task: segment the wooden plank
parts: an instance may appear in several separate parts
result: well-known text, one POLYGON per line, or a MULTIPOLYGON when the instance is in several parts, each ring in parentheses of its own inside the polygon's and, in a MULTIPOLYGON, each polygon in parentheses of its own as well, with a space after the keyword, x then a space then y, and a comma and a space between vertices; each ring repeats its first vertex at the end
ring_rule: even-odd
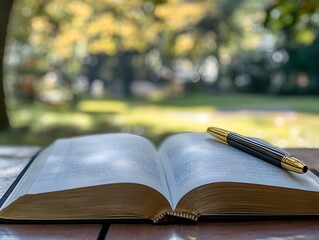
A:
POLYGON ((0 146, 0 158, 29 158, 29 159, 34 156, 34 154, 38 152, 40 149, 40 147, 34 146, 0 146))
MULTIPOLYGON (((97 239, 102 228, 102 224, 0 224, 0 239, 28 239, 32 240, 41 239, 97 239)), ((38 147, 9 147, 0 146, 0 197, 2 197, 5 192, 13 182, 29 161, 30 159, 39 149, 38 147)))
MULTIPOLYGON (((160 226, 148 224, 115 224, 111 225, 106 237, 107 240, 130 239, 149 239, 151 238, 155 240, 166 239, 172 239, 181 240, 185 239, 190 240, 201 239, 199 240, 212 239, 236 239, 240 240, 259 239, 319 239, 319 220, 315 219, 311 220, 307 219, 303 220, 288 220, 264 221, 242 221, 212 222, 202 222, 190 225, 168 225, 160 226)), ((319 173, 319 149, 288 149, 286 150, 303 160, 311 168, 315 168, 319 173)))
POLYGON ((41 149, 38 147, 12 147, 0 146, 0 199, 6 191, 10 186, 19 174, 24 168, 27 164, 32 156, 37 153, 41 149))
POLYGON ((101 229, 101 225, 95 224, 52 224, 48 225, 48 224, 43 225, 39 224, 20 224, 22 225, 16 224, 12 225, 6 224, 2 224, 0 227, 0 239, 28 239, 32 240, 43 239, 91 239, 97 239, 99 235, 101 229))
POLYGON ((156 240, 168 239, 181 240, 185 240, 232 239, 242 240, 259 239, 319 239, 319 220, 304 220, 292 221, 287 220, 285 221, 259 221, 237 222, 219 222, 199 223, 192 225, 166 225, 162 226, 142 224, 117 224, 111 225, 106 237, 105 240, 121 240, 119 239, 145 240, 149 239, 156 240))

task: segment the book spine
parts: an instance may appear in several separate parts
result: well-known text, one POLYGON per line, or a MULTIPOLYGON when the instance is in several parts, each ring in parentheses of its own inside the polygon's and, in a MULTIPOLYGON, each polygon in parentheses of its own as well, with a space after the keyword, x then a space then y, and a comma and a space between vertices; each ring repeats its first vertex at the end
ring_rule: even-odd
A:
POLYGON ((181 211, 168 211, 157 215, 153 220, 153 223, 159 223, 166 222, 170 222, 170 220, 168 219, 175 218, 180 218, 195 221, 197 221, 199 216, 195 214, 181 211))

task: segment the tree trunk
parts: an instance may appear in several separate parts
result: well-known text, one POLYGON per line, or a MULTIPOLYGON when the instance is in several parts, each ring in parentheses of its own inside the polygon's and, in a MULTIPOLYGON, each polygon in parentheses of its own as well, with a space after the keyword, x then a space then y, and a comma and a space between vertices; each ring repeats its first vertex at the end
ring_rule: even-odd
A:
POLYGON ((3 67, 4 53, 6 37, 9 20, 10 13, 13 5, 13 0, 3 0, 5 1, 1 1, 0 16, 0 130, 2 130, 6 129, 10 127, 8 117, 6 110, 5 101, 4 87, 3 80, 3 67))
POLYGON ((124 84, 123 88, 125 97, 130 97, 132 96, 131 87, 131 83, 132 83, 134 79, 134 75, 133 62, 134 53, 129 51, 124 51, 126 52, 121 52, 119 56, 118 69, 119 76, 120 76, 124 84))

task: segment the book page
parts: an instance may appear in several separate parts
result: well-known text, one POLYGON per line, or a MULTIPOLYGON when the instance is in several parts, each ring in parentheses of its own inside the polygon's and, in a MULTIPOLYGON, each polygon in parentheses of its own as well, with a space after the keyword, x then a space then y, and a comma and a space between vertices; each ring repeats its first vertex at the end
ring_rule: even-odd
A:
POLYGON ((27 174, 24 174, 19 181, 14 189, 1 207, 0 210, 1 210, 11 203, 16 200, 19 196, 24 195, 27 193, 33 183, 35 178, 36 178, 36 175, 43 166, 43 165, 50 153, 51 149, 51 147, 49 147, 44 150, 42 150, 36 157, 37 161, 33 161, 31 165, 29 166, 27 170, 27 174))
POLYGON ((169 195, 165 176, 155 148, 147 139, 135 135, 123 133, 118 133, 114 134, 105 134, 72 138, 59 140, 54 143, 50 154, 46 160, 41 171, 34 181, 28 193, 32 194, 55 191, 108 184, 117 183, 134 183, 146 185, 160 192, 169 200, 169 195))
POLYGON ((160 148, 160 155, 166 176, 168 182, 174 209, 183 195, 195 188, 206 184, 220 182, 234 182, 258 184, 308 190, 311 191, 319 191, 319 181, 317 177, 310 172, 305 174, 299 174, 287 171, 232 147, 214 138, 210 135, 206 133, 184 133, 169 137, 168 139, 164 141, 160 148))

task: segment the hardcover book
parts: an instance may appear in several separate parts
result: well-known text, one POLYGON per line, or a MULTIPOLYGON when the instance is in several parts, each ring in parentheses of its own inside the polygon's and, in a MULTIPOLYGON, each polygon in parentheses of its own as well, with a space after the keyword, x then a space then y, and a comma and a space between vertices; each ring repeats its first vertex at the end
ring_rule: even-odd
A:
POLYGON ((155 223, 178 217, 195 220, 202 216, 227 216, 231 215, 246 216, 319 215, 319 178, 310 171, 305 174, 299 174, 284 170, 222 143, 207 133, 184 133, 173 135, 164 140, 158 149, 147 139, 139 136, 125 133, 112 133, 71 138, 58 140, 37 155, 16 184, 1 202, 0 218, 4 220, 93 220, 150 219, 155 223))

